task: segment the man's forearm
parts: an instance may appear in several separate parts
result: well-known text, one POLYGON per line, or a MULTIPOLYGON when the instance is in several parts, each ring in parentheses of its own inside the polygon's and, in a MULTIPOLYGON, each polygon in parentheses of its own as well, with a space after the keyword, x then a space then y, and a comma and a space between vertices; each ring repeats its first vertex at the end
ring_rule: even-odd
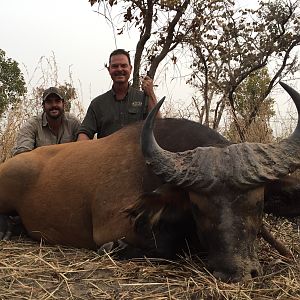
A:
POLYGON ((88 137, 89 136, 84 133, 79 133, 77 139, 77 141, 90 140, 90 138, 88 137))

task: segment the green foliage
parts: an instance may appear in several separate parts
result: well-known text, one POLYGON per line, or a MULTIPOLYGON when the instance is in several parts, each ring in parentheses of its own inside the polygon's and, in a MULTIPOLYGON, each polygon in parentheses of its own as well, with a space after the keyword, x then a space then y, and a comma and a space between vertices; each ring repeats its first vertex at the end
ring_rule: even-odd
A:
POLYGON ((271 80, 266 67, 249 75, 245 81, 241 83, 236 91, 235 96, 235 108, 238 115, 247 120, 253 111, 257 111, 257 118, 264 118, 268 122, 271 117, 275 115, 275 112, 273 108, 274 99, 270 97, 265 98, 266 93, 271 80))
POLYGON ((18 63, 10 58, 6 58, 4 51, 0 49, 0 118, 10 105, 14 105, 20 102, 20 97, 26 93, 26 85, 22 74, 19 68, 18 63))
MULTIPOLYGON (((273 140, 272 131, 270 124, 270 120, 275 114, 273 107, 274 103, 274 99, 270 97, 266 97, 267 91, 271 80, 267 68, 263 68, 249 75, 239 86, 235 92, 235 104, 236 120, 246 140, 250 142, 269 142, 273 140)), ((238 142, 240 141, 240 135, 237 130, 235 122, 232 121, 229 128, 225 134, 230 140, 238 142)))

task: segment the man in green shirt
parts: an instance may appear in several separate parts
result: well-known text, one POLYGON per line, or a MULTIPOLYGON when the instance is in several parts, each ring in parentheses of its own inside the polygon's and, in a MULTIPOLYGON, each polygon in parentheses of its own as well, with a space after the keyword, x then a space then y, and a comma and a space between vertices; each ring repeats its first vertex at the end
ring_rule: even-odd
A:
POLYGON ((64 99, 57 87, 50 87, 44 91, 42 101, 43 109, 43 113, 40 114, 29 119, 20 130, 17 136, 16 143, 12 151, 13 156, 23 152, 30 151, 38 147, 47 145, 58 144, 76 141, 80 122, 76 117, 64 111, 65 104, 64 99))
POLYGON ((93 138, 96 133, 98 138, 105 137, 120 129, 126 125, 144 119, 149 111, 154 107, 157 101, 153 89, 153 81, 148 75, 143 79, 142 84, 143 91, 137 90, 131 87, 128 82, 131 74, 132 68, 129 53, 123 49, 117 49, 110 54, 108 70, 113 82, 112 89, 92 100, 88 108, 87 113, 80 127, 79 131, 78 140, 88 140, 93 138))

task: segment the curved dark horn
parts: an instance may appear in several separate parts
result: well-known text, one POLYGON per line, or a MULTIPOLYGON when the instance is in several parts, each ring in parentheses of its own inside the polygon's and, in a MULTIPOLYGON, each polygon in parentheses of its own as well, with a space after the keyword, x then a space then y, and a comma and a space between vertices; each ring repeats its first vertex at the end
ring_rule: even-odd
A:
POLYGON ((142 152, 146 160, 146 162, 156 151, 160 151, 162 150, 157 143, 154 137, 153 131, 154 125, 154 121, 157 114, 165 99, 165 97, 163 97, 156 105, 151 111, 148 115, 144 123, 142 131, 140 141, 141 139, 141 144, 142 152))
POLYGON ((177 182, 176 160, 177 154, 165 150, 160 147, 157 143, 153 133, 155 117, 164 101, 166 97, 163 97, 156 105, 151 111, 147 117, 144 123, 141 134, 141 139, 140 141, 143 154, 147 164, 151 166, 153 171, 158 175, 162 175, 165 181, 170 182, 177 182))
POLYGON ((142 133, 141 139, 142 147, 147 163, 151 165, 155 173, 162 176, 166 182, 171 182, 179 185, 192 186, 198 189, 210 189, 220 184, 231 185, 240 188, 246 188, 250 186, 262 184, 269 180, 273 180, 284 176, 300 167, 300 97, 299 93, 284 83, 281 83, 284 89, 289 93, 297 108, 298 114, 298 124, 295 130, 291 136, 277 143, 262 144, 260 143, 248 143, 234 144, 223 148, 211 147, 199 147, 193 150, 178 153, 174 153, 161 149, 158 145, 153 135, 153 124, 155 115, 159 108, 158 105, 153 111, 146 120, 142 133))
POLYGON ((154 172, 158 175, 162 175, 166 182, 173 182, 178 184, 182 184, 185 182, 178 182, 178 168, 180 168, 177 163, 178 159, 178 153, 174 153, 167 151, 163 149, 158 145, 154 136, 153 132, 155 117, 165 99, 164 96, 156 105, 152 110, 147 117, 145 121, 142 129, 140 141, 142 152, 147 164, 151 166, 154 172))
POLYGON ((288 85, 282 82, 279 82, 282 87, 283 87, 293 100, 297 109, 298 117, 298 121, 297 126, 294 131, 292 135, 289 137, 300 137, 300 95, 298 92, 288 85))

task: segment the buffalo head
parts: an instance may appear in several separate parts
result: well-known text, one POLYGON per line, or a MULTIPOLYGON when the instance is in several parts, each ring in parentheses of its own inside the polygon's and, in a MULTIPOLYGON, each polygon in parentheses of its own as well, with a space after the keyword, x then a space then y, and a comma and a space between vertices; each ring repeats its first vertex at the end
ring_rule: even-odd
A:
MULTIPOLYGON (((221 147, 200 147, 187 151, 174 153, 163 149, 158 145, 153 134, 153 129, 155 116, 164 99, 162 99, 149 115, 145 122, 141 136, 142 151, 147 163, 152 167, 153 171, 167 182, 182 187, 189 192, 189 196, 193 207, 193 214, 197 229, 197 235, 208 254, 208 265, 215 276, 225 281, 237 281, 257 276, 260 272, 260 266, 255 249, 254 243, 262 221, 263 210, 264 188, 265 183, 278 179, 300 167, 300 121, 291 136, 277 143, 262 144, 258 143, 244 143, 228 145, 221 147)), ((291 96, 297 108, 299 121, 300 101, 300 95, 288 85, 281 83, 283 87, 291 96)))

